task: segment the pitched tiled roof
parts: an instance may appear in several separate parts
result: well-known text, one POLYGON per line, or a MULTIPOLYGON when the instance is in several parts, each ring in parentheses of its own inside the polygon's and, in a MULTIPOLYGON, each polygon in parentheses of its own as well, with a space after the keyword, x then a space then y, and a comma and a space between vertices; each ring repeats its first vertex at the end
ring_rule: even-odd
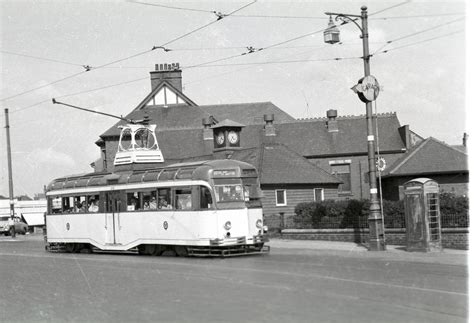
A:
POLYGON ((339 179, 322 169, 311 163, 306 159, 282 144, 264 144, 257 148, 238 151, 234 152, 231 158, 247 162, 253 164, 258 168, 260 179, 262 184, 338 184, 342 182, 339 179))
POLYGON ((229 119, 245 125, 258 124, 264 124, 263 115, 265 114, 269 115, 274 113, 274 122, 278 123, 292 122, 296 120, 291 116, 270 102, 255 102, 251 103, 226 104, 214 105, 203 105, 199 107, 219 120, 229 119))
MULTIPOLYGON (((202 119, 207 118, 212 115, 218 121, 222 121, 226 119, 245 125, 259 124, 264 125, 263 114, 275 114, 275 123, 288 122, 292 122, 296 120, 270 102, 263 102, 261 103, 250 103, 219 105, 198 106, 180 105, 175 105, 167 107, 157 106, 143 106, 139 109, 140 105, 125 117, 126 119, 141 120, 147 114, 150 119, 150 123, 157 123, 157 131, 173 129, 202 129, 202 119)), ((119 121, 100 136, 102 138, 114 136, 119 136, 120 132, 118 126, 126 124, 126 121, 119 121)))
MULTIPOLYGON (((301 120, 297 122, 275 125, 277 130, 278 140, 285 144, 298 153, 306 157, 313 156, 325 156, 347 154, 367 153, 367 129, 365 116, 358 116, 354 117, 336 117, 338 132, 329 132, 326 125, 327 119, 325 118, 301 120)), ((377 120, 379 132, 380 152, 401 151, 405 146, 400 136, 398 129, 400 126, 398 119, 395 113, 379 115, 377 120)))
POLYGON ((225 119, 221 121, 220 121, 216 124, 210 127, 213 128, 230 127, 240 127, 242 128, 246 126, 242 124, 229 119, 225 119))
POLYGON ((412 148, 397 161, 384 171, 383 177, 422 174, 464 172, 468 172, 468 158, 466 154, 434 138, 430 137, 412 148))
MULTIPOLYGON (((150 123, 157 124, 157 131, 181 129, 202 129, 202 119, 210 116, 207 113, 198 107, 185 105, 176 105, 167 108, 160 106, 146 106, 139 110, 135 110, 131 112, 125 117, 126 119, 139 120, 143 119, 145 115, 148 115, 150 119, 150 123)), ((99 136, 103 138, 113 136, 120 136, 120 130, 118 126, 127 124, 125 121, 120 121, 99 136)))

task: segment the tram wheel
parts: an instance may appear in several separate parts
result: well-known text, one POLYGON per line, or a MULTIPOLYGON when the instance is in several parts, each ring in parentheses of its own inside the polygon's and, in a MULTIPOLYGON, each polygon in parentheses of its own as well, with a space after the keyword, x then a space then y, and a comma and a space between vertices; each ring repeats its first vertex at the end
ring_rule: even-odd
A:
POLYGON ((145 254, 148 255, 153 255, 155 251, 155 245, 146 245, 145 248, 145 254))
POLYGON ((154 251, 153 256, 161 256, 166 249, 166 247, 161 245, 155 245, 155 247, 154 251))
POLYGON ((183 246, 176 246, 175 245, 174 250, 177 256, 182 257, 186 257, 188 255, 188 251, 187 247, 183 246))
POLYGON ((138 254, 141 255, 145 255, 146 253, 145 254, 146 250, 146 245, 140 245, 136 248, 138 249, 138 254))
POLYGON ((76 248, 76 245, 73 243, 66 243, 65 248, 66 252, 71 253, 75 252, 76 248))

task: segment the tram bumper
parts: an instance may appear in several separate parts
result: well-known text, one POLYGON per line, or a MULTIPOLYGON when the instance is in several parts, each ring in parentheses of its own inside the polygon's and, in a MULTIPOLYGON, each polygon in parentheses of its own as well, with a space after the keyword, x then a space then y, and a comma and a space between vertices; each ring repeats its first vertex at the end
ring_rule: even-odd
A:
POLYGON ((251 237, 230 237, 219 239, 213 239, 209 240, 210 246, 206 247, 202 246, 188 247, 188 256, 215 257, 227 257, 257 254, 268 254, 270 251, 270 247, 263 244, 269 241, 268 237, 262 234, 251 237))
POLYGON ((252 237, 247 238, 246 236, 236 237, 231 237, 212 239, 209 241, 211 246, 221 246, 244 245, 257 245, 262 244, 269 241, 268 235, 264 234, 260 234, 252 237))

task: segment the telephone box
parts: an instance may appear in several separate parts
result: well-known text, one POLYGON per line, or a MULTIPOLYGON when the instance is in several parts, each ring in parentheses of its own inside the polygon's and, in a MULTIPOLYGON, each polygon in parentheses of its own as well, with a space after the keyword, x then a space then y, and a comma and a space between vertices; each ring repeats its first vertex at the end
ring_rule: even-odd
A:
POLYGON ((439 251, 442 249, 441 240, 441 230, 439 200, 439 186, 437 182, 428 178, 418 178, 409 181, 404 184, 405 217, 406 223, 406 229, 407 251, 421 251, 425 252, 432 251, 439 251))

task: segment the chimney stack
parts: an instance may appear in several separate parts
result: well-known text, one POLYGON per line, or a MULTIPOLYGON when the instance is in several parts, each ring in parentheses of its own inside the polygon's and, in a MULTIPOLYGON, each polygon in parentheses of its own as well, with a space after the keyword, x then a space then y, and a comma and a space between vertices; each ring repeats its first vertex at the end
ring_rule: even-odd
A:
POLYGON ((468 134, 466 133, 464 133, 463 136, 462 143, 465 148, 467 145, 468 134))
POLYGON ((173 63, 171 64, 166 63, 162 64, 155 64, 155 71, 150 72, 151 78, 151 86, 153 90, 158 86, 164 81, 170 82, 170 84, 181 92, 182 92, 182 70, 180 70, 179 63, 173 63))
POLYGON ((203 130, 204 154, 204 155, 211 154, 213 150, 214 145, 214 141, 213 130, 211 129, 212 123, 212 116, 209 117, 205 118, 202 119, 203 130))
POLYGON ((410 132, 409 125, 405 125, 403 126, 398 128, 401 138, 407 150, 411 148, 412 144, 410 136, 410 132))
POLYGON ((329 132, 338 132, 338 124, 336 119, 337 117, 337 110, 333 109, 329 110, 326 111, 328 120, 326 123, 328 131, 329 132))
POLYGON ((273 123, 274 119, 274 114, 270 114, 270 115, 265 114, 263 117, 265 122, 266 123, 264 127, 265 131, 265 136, 276 136, 276 130, 273 123))

